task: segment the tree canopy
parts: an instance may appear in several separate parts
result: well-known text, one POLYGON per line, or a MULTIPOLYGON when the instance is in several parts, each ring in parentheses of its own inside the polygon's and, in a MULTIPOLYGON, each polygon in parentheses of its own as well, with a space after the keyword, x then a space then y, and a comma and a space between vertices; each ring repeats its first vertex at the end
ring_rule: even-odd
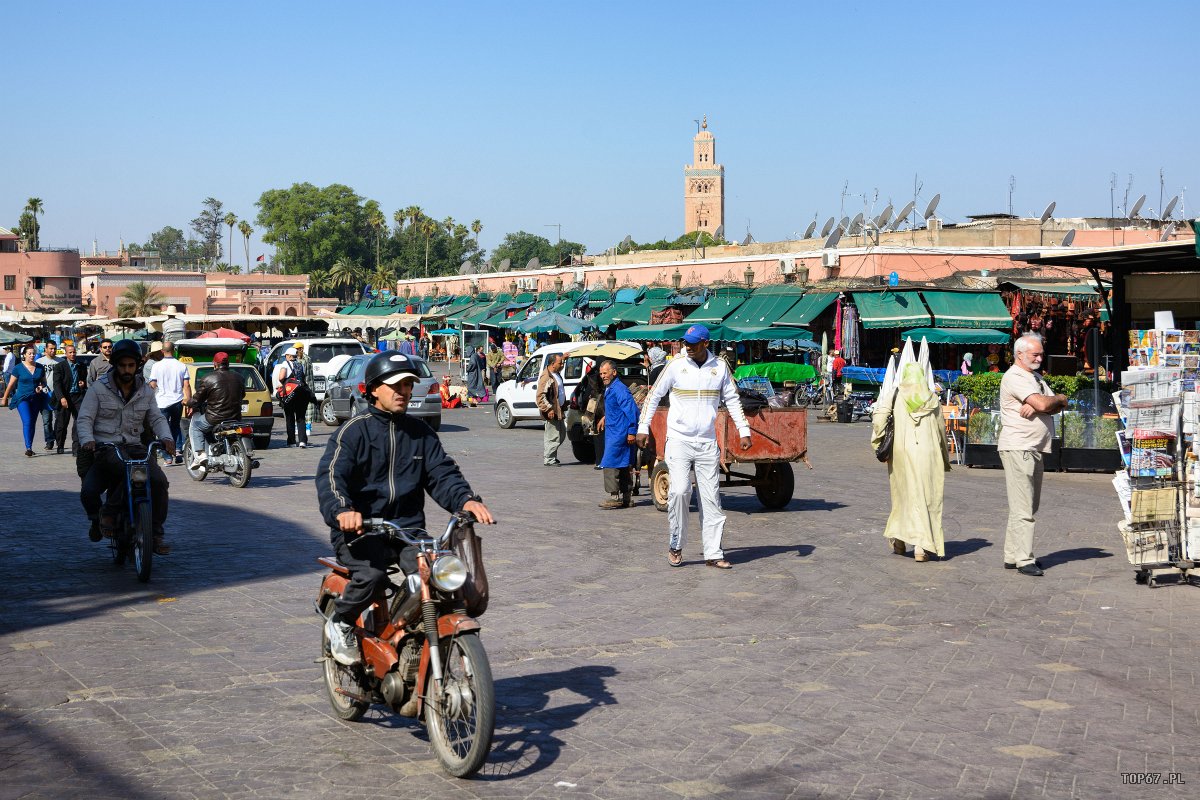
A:
POLYGON ((523 231, 507 234, 502 242, 492 251, 491 260, 494 267, 498 269, 504 259, 510 259, 510 269, 523 269, 532 258, 536 257, 542 266, 553 266, 573 255, 582 255, 586 249, 583 244, 565 240, 556 244, 542 236, 523 231))
POLYGON ((213 263, 220 259, 222 252, 221 240, 223 232, 222 228, 224 224, 223 203, 212 197, 208 197, 203 202, 203 208, 199 216, 191 221, 190 226, 196 233, 204 247, 204 256, 213 263))
POLYGON ((634 242, 629 245, 619 244, 615 246, 617 254, 624 254, 632 251, 649 250, 685 250, 696 246, 697 235, 700 235, 700 246, 707 247, 729 244, 724 238, 717 239, 707 232, 697 231, 692 231, 674 240, 661 239, 654 242, 639 243, 634 242))

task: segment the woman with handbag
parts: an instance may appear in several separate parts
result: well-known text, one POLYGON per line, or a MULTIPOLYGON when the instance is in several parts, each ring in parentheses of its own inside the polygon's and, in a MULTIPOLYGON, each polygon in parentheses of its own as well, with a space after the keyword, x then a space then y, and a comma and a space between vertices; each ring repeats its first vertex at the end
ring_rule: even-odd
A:
POLYGON ((931 554, 944 557, 944 540, 942 522, 945 472, 950 470, 947 440, 938 396, 931 390, 932 378, 928 362, 927 346, 923 346, 919 362, 912 359, 912 347, 909 339, 897 371, 899 377, 889 383, 887 378, 872 412, 873 430, 872 446, 878 459, 888 464, 891 499, 891 511, 883 535, 890 540, 895 554, 904 555, 908 546, 912 546, 915 562, 929 561, 931 554))
POLYGON ((284 361, 277 368, 273 376, 276 387, 276 395, 284 410, 287 435, 287 446, 307 447, 306 414, 309 403, 309 396, 302 365, 297 361, 298 353, 296 347, 290 347, 285 350, 284 361))

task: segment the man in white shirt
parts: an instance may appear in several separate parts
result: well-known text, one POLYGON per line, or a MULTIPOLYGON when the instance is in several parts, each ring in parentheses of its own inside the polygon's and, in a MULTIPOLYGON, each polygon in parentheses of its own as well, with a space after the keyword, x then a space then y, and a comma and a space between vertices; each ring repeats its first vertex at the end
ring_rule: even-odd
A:
POLYGON ((174 464, 183 464, 183 436, 181 421, 183 409, 191 399, 191 388, 188 368, 174 357, 174 343, 168 340, 162 343, 162 358, 153 365, 150 376, 149 385, 155 392, 157 406, 166 418, 175 442, 174 464))
POLYGON ((44 367, 47 382, 48 400, 43 407, 41 412, 45 442, 45 449, 49 451, 54 450, 56 445, 56 437, 54 413, 58 398, 53 397, 50 379, 60 361, 56 356, 57 346, 53 340, 47 340, 44 346, 43 355, 34 362, 44 367))
POLYGON ((751 445, 751 431, 742 408, 735 383, 726 363, 708 351, 709 331, 702 325, 692 325, 683 336, 687 356, 672 359, 661 372, 645 402, 638 425, 637 446, 648 446, 650 423, 662 398, 670 393, 670 407, 667 414, 665 456, 669 471, 668 519, 670 530, 668 561, 671 566, 682 566, 682 550, 685 544, 689 501, 691 494, 690 473, 694 470, 700 497, 700 517, 705 564, 711 567, 728 570, 733 567, 724 557, 721 547, 725 518, 721 508, 718 488, 720 455, 715 426, 719 404, 723 400, 738 430, 741 448, 746 451, 751 445))

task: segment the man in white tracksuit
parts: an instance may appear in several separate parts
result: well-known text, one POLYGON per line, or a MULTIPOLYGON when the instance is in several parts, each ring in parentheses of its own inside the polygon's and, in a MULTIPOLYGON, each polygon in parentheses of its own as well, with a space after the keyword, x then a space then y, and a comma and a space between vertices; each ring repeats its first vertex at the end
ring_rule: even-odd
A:
POLYGON ((670 479, 668 514, 670 533, 668 561, 672 566, 681 566, 691 491, 690 473, 694 470, 700 497, 700 516, 705 564, 711 567, 729 570, 732 566, 724 557, 721 545, 725 517, 721 509, 718 487, 720 454, 716 438, 715 422, 719 405, 722 399, 738 430, 741 448, 745 450, 751 446, 750 431, 733 378, 725 361, 715 357, 708 351, 709 331, 702 325, 692 325, 683 336, 687 356, 673 358, 659 375, 644 404, 638 426, 637 445, 647 447, 651 419, 663 397, 670 393, 665 450, 670 479))

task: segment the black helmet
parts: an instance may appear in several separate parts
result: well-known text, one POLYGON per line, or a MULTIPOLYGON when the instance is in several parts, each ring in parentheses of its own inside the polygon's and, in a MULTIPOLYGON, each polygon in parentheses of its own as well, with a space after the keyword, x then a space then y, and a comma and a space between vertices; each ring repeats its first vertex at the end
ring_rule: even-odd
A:
POLYGON ((408 356, 399 352, 391 351, 377 354, 371 358, 366 367, 364 374, 364 382, 369 392, 372 387, 379 383, 395 384, 407 376, 419 381, 420 376, 416 362, 408 356))
POLYGON ((142 358, 142 353, 138 344, 132 340, 126 339, 115 343, 109 357, 109 362, 114 365, 120 360, 124 358, 132 358, 136 361, 140 362, 142 358))

